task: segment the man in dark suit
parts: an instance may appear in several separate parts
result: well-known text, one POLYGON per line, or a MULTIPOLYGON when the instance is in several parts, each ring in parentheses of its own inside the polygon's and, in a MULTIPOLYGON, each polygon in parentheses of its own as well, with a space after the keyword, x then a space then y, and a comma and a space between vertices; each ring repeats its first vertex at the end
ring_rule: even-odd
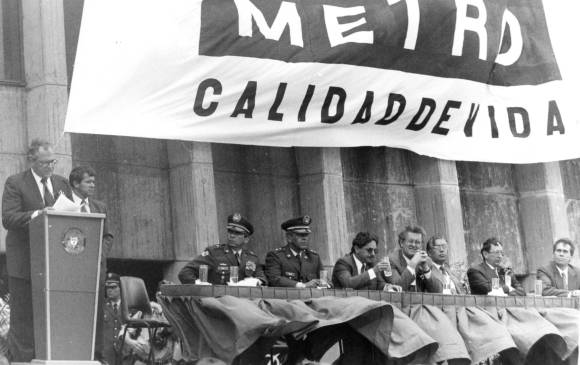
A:
POLYGON ((442 294, 466 294, 465 288, 461 282, 451 271, 447 262, 448 258, 448 244, 444 237, 434 235, 427 241, 426 248, 427 253, 432 262, 431 267, 433 277, 441 282, 443 286, 442 294))
POLYGON ((430 260, 422 247, 424 238, 426 233, 422 227, 418 226, 408 226, 398 235, 399 248, 390 255, 390 262, 393 269, 393 283, 402 287, 402 291, 413 291, 439 293, 443 291, 443 284, 432 276, 430 260))
MULTIPOLYGON (((333 270, 332 280, 334 288, 350 288, 358 290, 383 290, 387 284, 391 282, 392 278, 392 274, 384 275, 391 270, 390 264, 383 261, 378 262, 376 257, 378 237, 372 233, 364 232, 359 232, 353 240, 350 254, 339 259, 336 263, 333 270)), ((394 288, 390 284, 386 288, 394 288)))
POLYGON ((553 259, 549 264, 538 269, 537 274, 537 279, 542 280, 543 286, 542 295, 547 296, 556 296, 565 297, 580 296, 580 268, 570 264, 575 249, 572 241, 566 238, 560 238, 553 244, 553 259))
POLYGON ((52 145, 48 142, 43 140, 33 140, 28 151, 27 158, 31 164, 31 168, 15 175, 9 176, 5 183, 2 201, 2 216, 3 226, 7 229, 6 244, 7 268, 9 278, 10 304, 11 310, 8 340, 12 362, 30 362, 34 356, 34 334, 30 269, 30 250, 28 225, 31 220, 53 205, 56 200, 63 193, 70 199, 71 193, 67 180, 61 176, 53 174, 55 166, 57 162, 52 145))
MULTIPOLYGON (((96 172, 91 167, 85 166, 78 166, 73 169, 69 175, 69 182, 72 189, 73 202, 79 207, 79 211, 83 213, 100 213, 107 214, 107 208, 106 204, 93 198, 96 184, 96 172)), ((106 259, 111 249, 113 242, 113 236, 109 231, 106 218, 103 231, 102 248, 100 266, 98 301, 98 307, 95 352, 95 357, 98 361, 103 358, 102 351, 103 301, 105 294, 105 277, 107 272, 106 259)))
POLYGON ((467 272, 471 294, 486 295, 492 291, 492 278, 499 278, 499 283, 504 293, 513 296, 525 296, 525 291, 516 278, 511 268, 506 266, 503 253, 503 245, 495 238, 489 238, 482 245, 481 253, 483 260, 481 264, 471 267, 467 272), (506 282, 506 277, 509 277, 510 283, 506 282))
POLYGON ((238 213, 228 216, 227 224, 227 244, 218 244, 214 246, 206 248, 200 255, 186 265, 179 273, 179 279, 182 284, 193 283, 199 278, 199 269, 201 265, 208 265, 208 282, 214 284, 219 284, 226 285, 230 280, 230 266, 238 267, 238 279, 255 278, 259 280, 259 285, 267 285, 267 280, 257 255, 246 247, 254 230, 252 224, 238 213))
POLYGON ((323 267, 319 255, 313 250, 309 248, 311 218, 308 216, 304 216, 288 220, 281 224, 281 228, 285 231, 286 245, 269 252, 266 257, 266 275, 271 286, 284 287, 309 288, 314 288, 321 285, 319 277, 321 271, 323 267))

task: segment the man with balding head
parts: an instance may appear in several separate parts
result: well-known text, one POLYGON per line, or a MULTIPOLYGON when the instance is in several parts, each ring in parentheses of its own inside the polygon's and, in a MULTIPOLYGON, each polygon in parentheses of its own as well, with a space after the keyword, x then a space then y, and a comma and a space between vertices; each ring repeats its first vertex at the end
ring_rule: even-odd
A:
POLYGON ((10 330, 8 336, 9 348, 12 362, 30 362, 34 356, 34 331, 30 269, 29 223, 45 209, 51 208, 60 195, 64 194, 67 198, 72 199, 71 192, 68 182, 64 177, 53 174, 57 161, 53 147, 49 142, 35 138, 31 143, 27 155, 30 164, 30 168, 20 173, 11 176, 6 180, 2 201, 2 218, 3 226, 7 229, 6 244, 7 269, 9 278, 10 304, 11 311, 10 318, 10 330))
POLYGON ((401 286, 403 291, 413 291, 439 293, 443 291, 443 284, 432 275, 430 260, 426 252, 423 248, 423 243, 426 232, 421 226, 408 226, 398 235, 399 248, 390 255, 390 262, 393 269, 394 283, 401 286))

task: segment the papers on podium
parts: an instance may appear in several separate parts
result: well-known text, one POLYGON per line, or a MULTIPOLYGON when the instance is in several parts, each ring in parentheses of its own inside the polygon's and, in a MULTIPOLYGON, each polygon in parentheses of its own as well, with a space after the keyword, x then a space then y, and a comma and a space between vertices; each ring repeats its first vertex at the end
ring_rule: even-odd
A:
POLYGON ((79 212, 80 212, 80 206, 76 204, 65 196, 64 194, 60 194, 57 200, 52 207, 54 210, 58 211, 79 212))

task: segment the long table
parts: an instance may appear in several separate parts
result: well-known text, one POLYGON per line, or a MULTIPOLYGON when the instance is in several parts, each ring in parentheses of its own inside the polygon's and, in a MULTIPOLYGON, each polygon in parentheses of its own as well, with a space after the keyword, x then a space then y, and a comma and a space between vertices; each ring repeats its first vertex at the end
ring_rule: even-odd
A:
POLYGON ((574 363, 577 359, 580 316, 580 302, 578 298, 526 297, 506 297, 346 290, 184 285, 164 285, 158 297, 166 316, 182 340, 185 358, 194 360, 207 356, 218 357, 227 363, 254 364, 269 351, 269 347, 280 337, 290 339, 291 349, 317 362, 329 347, 339 340, 347 345, 344 352, 350 363, 434 363, 445 361, 452 363, 478 363, 488 361, 501 355, 503 363, 557 364, 574 363))

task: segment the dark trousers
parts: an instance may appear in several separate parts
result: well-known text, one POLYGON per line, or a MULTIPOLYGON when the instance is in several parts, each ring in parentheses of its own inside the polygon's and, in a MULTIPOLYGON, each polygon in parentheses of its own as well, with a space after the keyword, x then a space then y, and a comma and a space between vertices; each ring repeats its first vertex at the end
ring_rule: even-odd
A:
POLYGON ((33 313, 32 300, 31 281, 20 278, 9 277, 10 307, 10 327, 8 335, 8 344, 12 362, 30 362, 34 357, 34 336, 33 313))

